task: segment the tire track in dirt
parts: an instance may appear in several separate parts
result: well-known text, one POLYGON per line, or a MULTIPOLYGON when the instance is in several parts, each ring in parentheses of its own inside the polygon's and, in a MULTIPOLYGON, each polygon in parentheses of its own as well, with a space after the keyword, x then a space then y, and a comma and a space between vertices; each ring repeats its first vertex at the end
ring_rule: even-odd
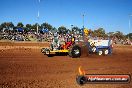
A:
POLYGON ((27 46, 22 44, 20 47, 16 44, 18 48, 13 48, 5 49, 4 51, 0 51, 0 88, 130 88, 132 87, 132 83, 128 84, 94 84, 90 84, 82 86, 78 85, 75 80, 78 73, 78 68, 80 65, 85 69, 86 73, 91 74, 120 74, 130 74, 132 75, 132 48, 131 46, 115 46, 114 50, 113 55, 107 56, 103 56, 91 55, 85 56, 85 55, 80 58, 75 59, 71 58, 68 56, 56 56, 48 58, 48 57, 43 55, 40 51, 40 49, 37 45, 37 49, 35 45, 30 44, 30 47, 27 46))

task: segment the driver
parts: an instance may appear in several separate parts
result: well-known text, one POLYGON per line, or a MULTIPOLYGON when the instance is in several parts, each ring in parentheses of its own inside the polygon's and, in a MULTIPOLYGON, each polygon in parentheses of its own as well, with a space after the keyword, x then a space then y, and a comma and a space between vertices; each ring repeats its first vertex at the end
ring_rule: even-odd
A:
POLYGON ((52 50, 58 50, 59 46, 60 46, 59 35, 57 32, 55 33, 54 33, 53 37, 54 35, 51 45, 52 50))

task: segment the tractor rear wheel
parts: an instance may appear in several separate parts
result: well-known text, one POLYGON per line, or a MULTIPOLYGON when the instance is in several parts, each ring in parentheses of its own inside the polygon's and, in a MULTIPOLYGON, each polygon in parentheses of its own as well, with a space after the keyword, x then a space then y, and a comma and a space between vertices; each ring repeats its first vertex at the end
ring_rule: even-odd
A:
POLYGON ((81 56, 81 48, 77 45, 74 46, 69 49, 69 56, 73 58, 77 58, 81 56))

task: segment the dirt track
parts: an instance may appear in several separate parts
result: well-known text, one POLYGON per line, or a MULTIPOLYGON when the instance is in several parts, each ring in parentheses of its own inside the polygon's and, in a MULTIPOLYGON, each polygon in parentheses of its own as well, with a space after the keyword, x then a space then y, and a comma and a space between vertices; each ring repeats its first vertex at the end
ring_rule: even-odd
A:
POLYGON ((85 69, 86 73, 91 74, 122 74, 120 73, 127 74, 131 74, 132 76, 132 46, 114 46, 114 50, 113 55, 109 56, 100 56, 94 55, 84 56, 80 58, 76 59, 73 59, 68 56, 56 56, 48 58, 48 57, 43 55, 40 51, 41 47, 47 47, 48 45, 49 44, 39 43, 6 43, 2 42, 4 43, 0 43, 0 88, 51 88, 132 88, 132 82, 129 84, 88 84, 83 86, 79 86, 76 82, 75 80, 78 73, 78 67, 81 66, 85 69))

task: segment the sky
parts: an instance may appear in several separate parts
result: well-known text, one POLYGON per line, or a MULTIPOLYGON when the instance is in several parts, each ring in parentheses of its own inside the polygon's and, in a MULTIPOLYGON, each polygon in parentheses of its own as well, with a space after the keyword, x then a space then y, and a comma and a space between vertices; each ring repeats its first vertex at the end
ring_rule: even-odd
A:
POLYGON ((83 24, 83 19, 82 15, 85 14, 84 19, 84 25, 86 28, 94 30, 100 27, 104 28, 106 32, 111 32, 120 31, 124 33, 125 34, 132 32, 132 16, 129 15, 132 14, 132 0, 40 0, 40 3, 39 0, 0 0, 0 24, 4 22, 12 22, 16 25, 18 22, 22 22, 24 24, 33 24, 37 23, 41 24, 45 22, 46 22, 52 25, 57 28, 60 26, 64 26, 70 29, 72 24, 73 25, 82 28, 83 24), (129 29, 129 19, 130 21, 131 26, 129 29), (39 12, 39 18, 37 18, 38 14, 38 10, 39 12))

